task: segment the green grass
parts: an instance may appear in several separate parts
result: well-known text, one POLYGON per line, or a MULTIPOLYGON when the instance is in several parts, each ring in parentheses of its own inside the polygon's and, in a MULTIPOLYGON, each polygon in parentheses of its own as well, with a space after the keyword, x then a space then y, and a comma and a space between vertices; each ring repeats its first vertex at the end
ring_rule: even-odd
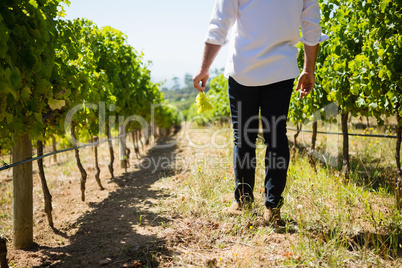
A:
POLYGON ((12 213, 12 200, 13 196, 12 187, 12 182, 4 182, 4 183, 0 185, 0 191, 1 195, 0 200, 0 236, 4 237, 5 236, 10 235, 12 230, 11 231, 12 213))
MULTIPOLYGON (((173 222, 170 226, 182 240, 172 243, 178 247, 184 243, 187 250, 185 255, 176 261, 181 265, 197 264, 205 266, 205 258, 200 258, 199 251, 213 251, 209 260, 217 260, 218 265, 224 267, 254 267, 262 265, 283 265, 309 267, 323 266, 330 267, 353 267, 382 266, 396 267, 402 265, 400 260, 402 239, 402 214, 395 209, 393 193, 386 187, 374 187, 369 183, 362 184, 362 173, 357 172, 361 166, 355 165, 350 180, 346 182, 341 178, 339 170, 319 162, 316 165, 317 173, 310 164, 307 154, 297 153, 289 168, 287 186, 284 193, 285 203, 281 211, 283 217, 287 222, 287 228, 276 230, 262 222, 263 206, 263 157, 259 157, 259 161, 256 173, 255 204, 241 216, 234 217, 222 215, 221 210, 231 204, 234 185, 233 168, 231 164, 232 148, 218 149, 210 147, 206 149, 193 149, 193 156, 190 170, 178 183, 175 179, 175 186, 167 203, 162 204, 165 212, 183 220, 173 222)), ((360 151, 358 155, 353 155, 354 160, 365 159, 373 160, 387 150, 379 141, 377 146, 360 151)), ((371 168, 367 182, 374 179, 375 168, 369 164, 364 163, 364 169, 371 168)), ((208 134, 198 134, 193 139, 201 142, 208 141, 208 134)), ((171 184, 174 177, 164 178, 164 183, 171 184)), ((366 146, 356 141, 355 148, 361 148, 366 146)), ((256 155, 263 155, 265 149, 259 148, 256 155)), ((382 156, 379 166, 388 164, 382 161, 387 159, 382 156)))

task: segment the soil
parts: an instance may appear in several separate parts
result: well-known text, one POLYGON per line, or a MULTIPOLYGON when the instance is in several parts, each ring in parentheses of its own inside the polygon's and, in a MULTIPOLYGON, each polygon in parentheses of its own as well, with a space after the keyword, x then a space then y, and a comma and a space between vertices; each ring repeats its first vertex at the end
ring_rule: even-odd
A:
MULTIPOLYGON (((43 195, 36 162, 34 166, 34 248, 27 250, 17 250, 13 248, 12 231, 12 170, 0 172, 0 230, 7 240, 9 266, 14 267, 190 267, 280 267, 288 259, 298 260, 301 256, 292 254, 292 249, 300 235, 295 231, 296 227, 293 221, 289 221, 289 225, 294 227, 285 232, 275 232, 269 228, 262 228, 261 216, 249 218, 254 222, 244 222, 242 226, 234 228, 235 222, 227 221, 215 222, 216 218, 194 214, 184 216, 175 211, 167 202, 183 202, 186 197, 176 194, 177 186, 192 175, 190 161, 199 152, 185 138, 175 143, 181 133, 157 140, 155 144, 171 146, 143 146, 138 156, 132 150, 129 169, 121 168, 119 161, 114 161, 115 177, 111 178, 108 168, 109 160, 109 149, 105 144, 99 148, 99 163, 101 170, 101 181, 105 190, 100 190, 95 178, 94 150, 90 149, 80 150, 81 160, 88 173, 85 202, 81 201, 80 173, 75 162, 74 152, 60 154, 55 162, 52 157, 44 159, 45 171, 48 183, 53 199, 53 214, 54 228, 49 227, 44 208, 43 195), (239 238, 246 237, 251 227, 256 229, 256 235, 250 235, 250 240, 239 238)), ((367 267, 354 259, 345 263, 345 267, 367 267)), ((222 195, 221 203, 230 204, 232 197, 232 192, 222 195)), ((210 136, 201 134, 193 138, 197 141, 209 140, 210 136)), ((205 149, 207 157, 218 152, 205 149)), ((119 145, 115 144, 115 159, 119 159, 117 153, 119 145)), ((385 210, 377 207, 376 211, 385 210)))
MULTIPOLYGON (((45 160, 45 171, 50 191, 53 197, 53 219, 55 228, 49 227, 44 209, 43 195, 36 164, 34 162, 34 237, 35 247, 29 250, 13 250, 12 231, 11 193, 12 175, 11 170, 0 174, 0 193, 9 197, 1 199, 0 227, 8 240, 8 259, 11 267, 174 267, 250 267, 250 263, 269 267, 281 265, 283 259, 296 256, 291 256, 292 245, 299 234, 274 232, 264 235, 256 235, 250 242, 244 243, 235 235, 226 235, 233 227, 234 223, 214 222, 213 218, 198 215, 182 216, 168 206, 168 202, 183 201, 175 192, 179 183, 183 183, 188 176, 192 176, 190 161, 197 152, 187 139, 178 139, 179 134, 157 140, 156 144, 169 146, 143 147, 138 156, 131 152, 129 172, 121 168, 119 161, 115 161, 115 178, 111 178, 108 170, 109 158, 109 149, 106 145, 99 147, 99 163, 101 170, 101 181, 105 190, 101 191, 94 177, 96 172, 93 149, 80 150, 81 160, 88 173, 86 188, 86 202, 81 202, 80 173, 75 163, 74 152, 62 153, 56 163, 51 157, 45 160)), ((246 224, 238 232, 247 233, 251 226, 257 227, 263 224, 257 220, 246 224)), ((222 202, 229 204, 232 198, 232 193, 222 195, 222 202)), ((209 139, 209 135, 201 134, 193 140, 209 139)), ((115 147, 115 159, 119 159, 117 143, 115 147)), ((214 153, 206 151, 207 155, 214 153)))
MULTIPOLYGON (((57 163, 53 163, 51 159, 45 160, 45 170, 53 199, 53 207, 54 229, 49 227, 44 209, 44 205, 38 173, 34 177, 34 235, 35 247, 29 250, 15 250, 12 246, 12 236, 11 231, 6 232, 9 265, 15 267, 97 267, 101 266, 114 267, 155 267, 163 264, 169 266, 170 261, 176 253, 167 247, 163 224, 172 220, 161 215, 158 203, 166 196, 161 185, 157 185, 160 178, 174 172, 167 163, 163 164, 162 161, 171 161, 177 156, 185 157, 189 150, 184 146, 179 147, 176 145, 161 149, 146 147, 141 151, 142 157, 138 158, 132 155, 129 172, 119 167, 121 163, 115 162, 115 178, 111 178, 107 168, 108 160, 108 148, 99 148, 101 173, 101 180, 105 190, 101 191, 94 178, 95 168, 92 149, 81 150, 83 164, 89 174, 86 186, 86 201, 82 203, 79 180, 80 176, 75 163, 73 152, 65 153, 60 156, 57 163), (69 170, 61 170, 67 166, 69 170)), ((4 172, 0 178, 2 184, 11 183, 10 173, 5 177, 4 172)), ((158 144, 166 144, 172 141, 173 137, 158 140, 158 144)))

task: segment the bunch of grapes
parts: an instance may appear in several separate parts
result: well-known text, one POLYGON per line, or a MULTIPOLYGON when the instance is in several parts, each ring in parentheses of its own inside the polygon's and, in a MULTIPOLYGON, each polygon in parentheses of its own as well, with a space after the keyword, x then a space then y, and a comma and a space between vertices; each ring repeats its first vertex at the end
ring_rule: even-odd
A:
POLYGON ((212 106, 209 99, 205 94, 204 92, 199 92, 196 98, 196 103, 198 110, 197 108, 197 113, 202 113, 205 111, 212 109, 212 106))

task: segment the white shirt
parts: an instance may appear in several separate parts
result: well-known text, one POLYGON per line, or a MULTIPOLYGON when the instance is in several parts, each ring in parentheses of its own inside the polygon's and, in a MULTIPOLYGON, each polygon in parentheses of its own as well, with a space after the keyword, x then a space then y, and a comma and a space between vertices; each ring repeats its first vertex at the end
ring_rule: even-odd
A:
POLYGON ((328 36, 322 34, 320 24, 320 8, 317 0, 216 0, 205 42, 220 45, 228 43, 227 36, 231 27, 237 22, 232 38, 234 39, 224 74, 232 77, 239 83, 246 86, 256 86, 265 85, 297 77, 300 72, 297 61, 298 51, 296 45, 300 41, 307 45, 312 46, 327 40, 328 36), (300 26, 304 35, 300 39, 300 26))

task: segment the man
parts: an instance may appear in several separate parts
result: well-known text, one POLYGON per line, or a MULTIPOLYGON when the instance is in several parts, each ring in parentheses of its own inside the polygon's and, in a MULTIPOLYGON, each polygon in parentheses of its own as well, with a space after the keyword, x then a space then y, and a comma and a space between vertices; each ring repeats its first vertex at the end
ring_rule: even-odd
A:
POLYGON ((235 178, 235 202, 223 212, 239 214, 245 206, 254 200, 253 194, 255 178, 255 145, 259 124, 259 113, 262 123, 266 148, 265 167, 265 197, 264 220, 268 223, 281 224, 280 209, 283 203, 282 193, 285 187, 289 160, 289 150, 286 132, 286 122, 294 79, 299 75, 296 90, 300 90, 300 99, 309 94, 313 88, 315 81, 314 69, 320 43, 329 38, 321 33, 320 20, 320 11, 318 0, 216 0, 206 39, 203 59, 200 71, 193 79, 194 87, 200 91, 204 91, 209 75, 209 69, 221 47, 227 43, 227 36, 230 29, 235 23, 233 46, 227 64, 225 73, 229 78, 229 95, 232 123, 234 131, 234 143, 233 158, 235 178), (300 41, 304 43, 305 53, 304 67, 300 75, 297 62, 298 50, 295 45, 300 41), (300 25, 303 36, 300 40, 300 25))

